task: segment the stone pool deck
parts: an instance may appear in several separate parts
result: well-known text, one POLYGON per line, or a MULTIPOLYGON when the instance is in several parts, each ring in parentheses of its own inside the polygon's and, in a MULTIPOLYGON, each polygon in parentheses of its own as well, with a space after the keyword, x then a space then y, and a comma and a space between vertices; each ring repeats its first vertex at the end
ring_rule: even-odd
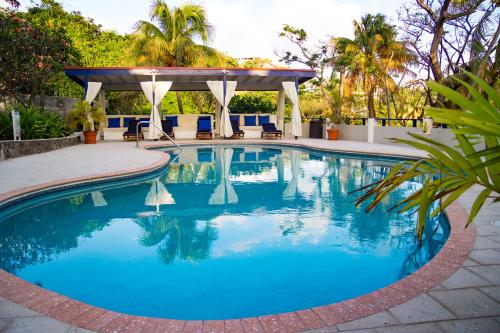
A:
MULTIPOLYGON (((452 275, 425 291, 411 296, 406 293, 406 302, 380 311, 370 310, 371 315, 352 321, 346 321, 346 314, 335 322, 335 317, 326 318, 320 308, 300 312, 296 315, 260 317, 249 325, 238 323, 236 331, 252 331, 256 332, 273 331, 298 331, 313 327, 321 327, 310 332, 459 332, 500 332, 500 226, 491 224, 491 220, 500 220, 500 204, 488 204, 474 222, 477 232, 472 249, 463 263, 449 266, 447 276, 452 275), (291 322, 296 325, 294 329, 290 328, 291 322)), ((103 142, 96 146, 80 145, 41 154, 12 159, 0 163, 0 200, 41 187, 59 185, 68 182, 121 175, 130 171, 149 171, 168 163, 167 155, 161 152, 136 149, 135 143, 103 142)), ((0 332, 92 332, 85 329, 70 325, 0 297, 0 332)), ((307 139, 272 141, 277 143, 301 145, 319 148, 371 154, 421 156, 421 152, 408 148, 397 146, 346 141, 331 141, 307 139)), ((188 332, 192 328, 205 332, 230 331, 229 327, 198 322, 198 327, 186 324, 179 329, 188 332)), ((105 332, 146 331, 146 329, 135 330, 129 325, 118 327, 104 325, 97 330, 105 332)), ((473 190, 460 197, 460 205, 468 211, 472 202, 473 190)), ((472 228, 466 232, 461 229, 459 239, 467 239, 471 233, 472 228)), ((173 330, 156 326, 156 331, 168 332, 173 330)), ((464 251, 459 242, 455 242, 457 252, 464 251)), ((453 248, 449 248, 449 257, 453 259, 453 248)), ((260 139, 244 142, 263 143, 260 139)), ((0 294, 5 295, 10 291, 4 289, 0 294)), ((441 262, 446 263, 446 257, 442 256, 441 262)), ((216 140, 205 142, 211 144, 216 140)))

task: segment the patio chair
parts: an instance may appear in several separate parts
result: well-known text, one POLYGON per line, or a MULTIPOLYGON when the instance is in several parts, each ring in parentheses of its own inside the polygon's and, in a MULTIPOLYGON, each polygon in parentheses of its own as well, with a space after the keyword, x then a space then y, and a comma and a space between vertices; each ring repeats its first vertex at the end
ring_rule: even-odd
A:
POLYGON ((211 119, 208 115, 208 117, 199 117, 197 121, 197 128, 196 139, 212 139, 212 130, 211 119))
POLYGON ((142 125, 139 125, 138 129, 138 133, 136 132, 138 120, 136 119, 130 119, 128 122, 128 126, 127 131, 123 133, 123 137, 124 141, 130 141, 137 140, 137 138, 141 140, 144 140, 144 135, 142 132, 142 125))
MULTIPOLYGON (((171 120, 162 120, 161 123, 162 128, 163 132, 172 138, 172 139, 176 137, 175 136, 173 130, 173 124, 171 120)), ((164 135, 163 135, 159 138, 162 140, 167 140, 168 138, 164 135)))
POLYGON ((276 139, 281 139, 282 137, 282 131, 277 129, 274 123, 263 123, 262 126, 261 139, 264 139, 264 137, 273 137, 276 139))
POLYGON ((243 139, 244 135, 244 131, 240 129, 239 124, 239 120, 232 119, 231 121, 231 125, 233 133, 233 134, 231 138, 239 139, 243 139))

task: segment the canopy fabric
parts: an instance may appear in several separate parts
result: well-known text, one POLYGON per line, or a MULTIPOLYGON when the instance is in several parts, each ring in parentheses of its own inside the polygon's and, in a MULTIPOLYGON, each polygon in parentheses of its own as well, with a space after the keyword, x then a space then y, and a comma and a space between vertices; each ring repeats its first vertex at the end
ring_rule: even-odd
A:
POLYGON ((283 88, 281 88, 278 93, 277 112, 276 111, 277 123, 277 127, 278 129, 283 131, 284 127, 284 121, 285 101, 285 94, 283 88))
POLYGON ((226 92, 224 96, 224 81, 207 81, 207 84, 210 90, 216 99, 223 108, 222 113, 220 117, 220 134, 225 137, 231 137, 233 134, 232 127, 230 122, 229 111, 228 104, 229 106, 230 101, 234 95, 236 89, 237 83, 236 81, 226 81, 226 92))
POLYGON ((94 207, 100 207, 107 206, 107 202, 104 197, 102 192, 100 191, 93 191, 92 193, 91 191, 91 196, 93 203, 94 207))
POLYGON ((296 87, 294 82, 281 82, 285 93, 292 103, 291 124, 291 132, 292 136, 302 136, 302 131, 301 116, 298 101, 298 97, 296 87))
POLYGON ((289 200, 293 199, 297 191, 298 181, 300 170, 301 152, 297 150, 291 150, 289 154, 290 164, 292 174, 292 178, 285 189, 283 193, 283 200, 289 200))
POLYGON ((233 153, 233 148, 225 148, 219 147, 216 151, 216 162, 219 167, 221 177, 220 178, 220 183, 212 194, 209 199, 209 205, 222 205, 226 203, 233 204, 238 203, 238 197, 230 181, 230 167, 232 159, 233 153))
POLYGON ((140 82, 140 84, 142 89, 145 94, 148 101, 152 104, 152 108, 150 118, 150 122, 156 126, 149 126, 148 139, 154 140, 159 138, 163 135, 159 129, 163 128, 161 126, 160 105, 162 100, 165 95, 169 90, 172 84, 172 81, 162 81, 156 82, 152 81, 140 82))
POLYGON ((171 194, 168 191, 163 183, 162 183, 158 177, 152 181, 151 187, 145 199, 145 205, 150 206, 156 206, 156 212, 159 212, 160 205, 166 205, 175 204, 175 201, 171 194))
MULTIPOLYGON (((90 105, 96 97, 100 90, 102 86, 102 82, 88 82, 86 92, 85 101, 90 105)), ((92 115, 88 112, 87 117, 87 118, 91 126, 91 131, 95 131, 94 121, 93 120, 92 115)))

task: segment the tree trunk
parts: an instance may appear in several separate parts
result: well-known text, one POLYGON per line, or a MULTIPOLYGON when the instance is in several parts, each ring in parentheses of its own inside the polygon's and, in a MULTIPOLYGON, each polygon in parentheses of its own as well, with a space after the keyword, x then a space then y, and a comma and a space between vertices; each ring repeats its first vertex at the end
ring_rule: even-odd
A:
POLYGON ((374 103, 374 99, 375 87, 372 85, 369 90, 368 95, 368 117, 371 118, 376 118, 376 113, 374 103))
POLYGON ((182 97, 181 92, 177 91, 176 92, 176 96, 177 100, 178 108, 179 113, 182 114, 184 113, 183 108, 182 101, 182 97))
POLYGON ((452 0, 445 0, 440 10, 439 16, 435 22, 434 33, 430 51, 429 56, 429 61, 434 80, 441 84, 444 80, 444 76, 442 72, 441 65, 438 54, 438 49, 441 44, 444 33, 444 26, 446 18, 446 14, 451 1, 452 0))
POLYGON ((386 87, 385 91, 387 108, 387 112, 388 126, 391 126, 391 119, 390 121, 391 117, 392 119, 391 114, 390 100, 389 95, 389 91, 386 87))
POLYGON ((343 99, 343 94, 344 76, 344 71, 342 70, 340 70, 339 75, 339 98, 337 110, 338 115, 340 116, 341 114, 343 99))

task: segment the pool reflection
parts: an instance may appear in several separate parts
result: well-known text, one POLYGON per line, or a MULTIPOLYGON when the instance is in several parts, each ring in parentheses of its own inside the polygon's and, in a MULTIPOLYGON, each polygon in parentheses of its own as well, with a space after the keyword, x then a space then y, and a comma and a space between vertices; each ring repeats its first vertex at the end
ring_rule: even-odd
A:
MULTIPOLYGON (((208 267, 218 274, 226 274, 226 270, 219 271, 212 267, 222 260, 249 262, 247 269, 266 264, 270 257, 283 260, 283 268, 278 263, 276 269, 287 275, 288 256, 300 262, 301 255, 318 261, 313 264, 307 258, 308 269, 333 279, 332 274, 339 275, 339 286, 353 283, 347 275, 343 277, 341 266, 365 267, 366 280, 372 279, 369 274, 385 274, 377 283, 383 285, 413 272, 431 259, 446 241, 448 232, 445 222, 436 217, 427 225, 421 246, 415 241, 414 218, 410 213, 386 213, 392 204, 419 187, 419 182, 406 182, 371 214, 365 214, 364 207, 354 207, 354 196, 349 192, 385 177, 394 161, 390 160, 322 154, 310 151, 255 146, 243 147, 221 147, 188 150, 176 157, 163 173, 145 181, 125 184, 118 183, 94 190, 53 199, 49 196, 35 200, 32 205, 14 213, 4 212, 0 224, 0 268, 49 285, 43 267, 52 263, 59 266, 67 263, 78 265, 100 258, 102 265, 125 259, 136 263, 147 262, 158 275, 157 280, 172 278, 176 272, 187 270, 184 265, 208 267), (152 256, 164 269, 149 261, 152 256)), ((355 291, 340 291, 331 286, 334 296, 328 293, 316 305, 369 291, 369 287, 355 291)), ((139 314, 161 315, 153 310, 139 314)), ((306 277, 303 284, 312 283, 306 277)))

